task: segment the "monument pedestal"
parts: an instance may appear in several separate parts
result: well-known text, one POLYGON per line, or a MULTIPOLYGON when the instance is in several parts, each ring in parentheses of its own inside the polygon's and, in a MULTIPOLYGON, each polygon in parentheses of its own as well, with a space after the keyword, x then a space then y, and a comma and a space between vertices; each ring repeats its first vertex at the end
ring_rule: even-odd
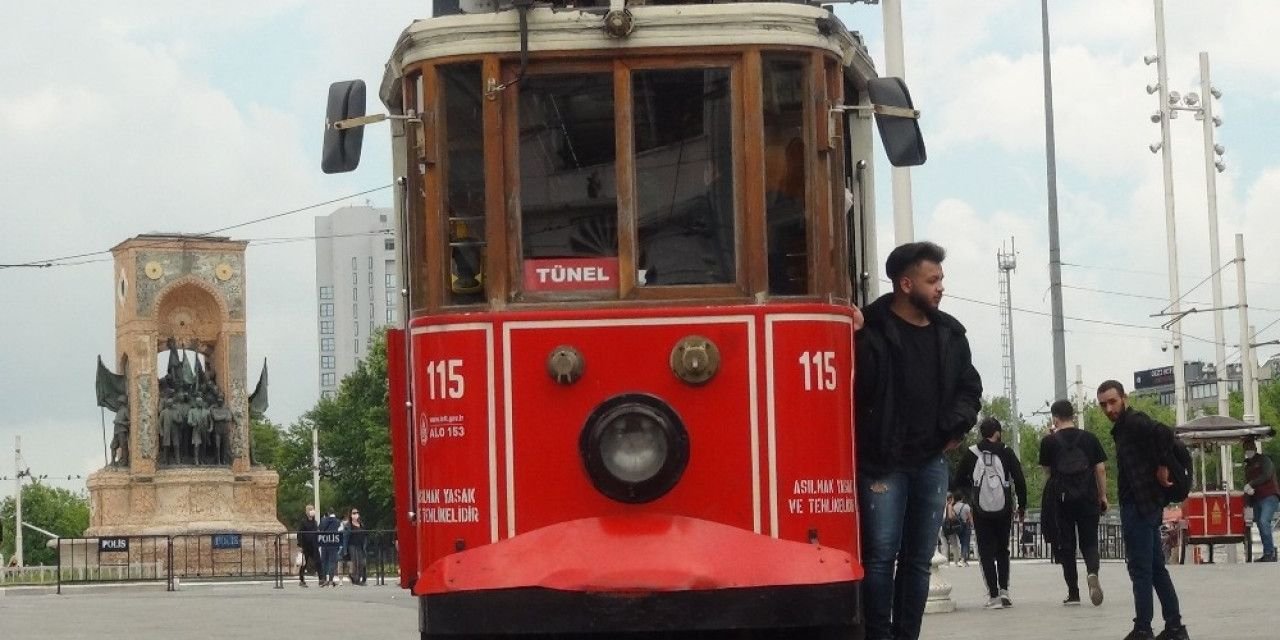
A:
POLYGON ((180 466, 160 469, 152 473, 132 473, 126 469, 106 468, 91 474, 87 480, 90 502, 90 526, 84 535, 88 537, 144 535, 176 535, 232 532, 236 533, 275 534, 286 530, 276 517, 277 473, 271 470, 254 468, 238 473, 227 467, 180 466))
POLYGON ((91 574, 101 579, 132 580, 157 580, 171 574, 177 577, 271 576, 292 571, 292 542, 280 534, 287 530, 275 517, 278 474, 260 467, 241 472, 225 467, 181 466, 140 473, 123 467, 108 467, 91 474, 87 482, 90 498, 90 525, 83 538, 62 541, 58 547, 62 566, 76 580, 91 574), (99 545, 99 538, 128 538, 126 549, 116 553, 99 545))

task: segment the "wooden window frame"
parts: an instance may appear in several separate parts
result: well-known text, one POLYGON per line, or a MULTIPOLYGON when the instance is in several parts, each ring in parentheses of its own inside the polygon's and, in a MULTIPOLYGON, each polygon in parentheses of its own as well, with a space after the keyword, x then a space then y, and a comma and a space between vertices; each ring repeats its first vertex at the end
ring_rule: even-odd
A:
POLYGON ((484 88, 514 80, 520 62, 513 54, 468 55, 424 61, 405 70, 404 107, 418 112, 423 121, 421 136, 406 135, 409 168, 405 239, 413 266, 410 305, 413 314, 482 308, 502 309, 509 304, 534 307, 563 305, 612 306, 681 300, 698 303, 739 304, 768 299, 785 302, 850 300, 852 284, 844 261, 851 239, 841 223, 844 187, 843 129, 829 130, 828 110, 843 101, 842 67, 831 53, 802 47, 754 46, 734 47, 702 47, 675 54, 642 50, 558 53, 528 64, 526 75, 610 72, 614 88, 619 288, 600 292, 523 292, 523 251, 519 156, 519 83, 486 100, 483 108, 486 223, 485 302, 446 305, 449 275, 444 186, 447 168, 439 69, 450 65, 480 62, 484 88), (708 285, 637 285, 636 185, 631 71, 722 67, 730 72, 733 161, 735 248, 734 282, 708 285), (808 292, 780 297, 768 294, 767 229, 765 210, 763 111, 763 56, 787 54, 807 63, 804 120, 806 178, 805 219, 808 248, 808 292), (423 88, 422 106, 418 104, 414 82, 421 76, 423 88))

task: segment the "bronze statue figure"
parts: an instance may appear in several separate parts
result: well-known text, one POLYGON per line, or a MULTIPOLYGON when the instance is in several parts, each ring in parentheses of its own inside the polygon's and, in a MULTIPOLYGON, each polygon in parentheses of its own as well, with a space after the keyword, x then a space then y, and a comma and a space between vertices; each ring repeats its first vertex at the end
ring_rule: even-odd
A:
POLYGON ((205 400, 201 397, 197 396, 187 414, 187 420, 191 433, 191 442, 194 465, 202 465, 200 452, 206 436, 212 429, 209 410, 205 408, 205 400))
POLYGON ((130 418, 127 397, 121 393, 117 398, 118 409, 113 422, 113 437, 110 447, 112 455, 112 464, 119 466, 129 466, 129 446, 130 418))

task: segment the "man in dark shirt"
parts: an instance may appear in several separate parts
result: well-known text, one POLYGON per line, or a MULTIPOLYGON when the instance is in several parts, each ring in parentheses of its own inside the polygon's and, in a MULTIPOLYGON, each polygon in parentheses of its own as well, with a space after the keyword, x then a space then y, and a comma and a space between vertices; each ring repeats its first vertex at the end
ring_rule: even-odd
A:
POLYGON ((1167 467, 1163 464, 1171 455, 1173 437, 1172 430, 1128 406, 1123 385, 1114 379, 1100 384, 1097 392, 1099 405, 1113 424, 1112 435, 1115 441, 1123 538, 1125 543, 1127 568, 1132 582, 1135 605, 1134 628, 1124 640, 1187 640, 1189 636, 1181 620, 1177 594, 1165 564, 1160 529, 1165 501, 1163 487, 1172 486, 1167 467), (1153 635, 1151 623, 1154 615, 1153 588, 1160 601, 1166 628, 1157 636, 1153 635))
POLYGON ((856 336, 856 424, 859 508, 863 564, 866 574, 863 591, 867 640, 914 640, 919 638, 934 551, 942 521, 949 471, 942 452, 955 446, 974 425, 980 404, 981 380, 972 362, 964 327, 956 319, 938 310, 942 295, 944 249, 927 241, 898 246, 886 260, 886 271, 894 289, 865 308, 865 324, 856 336))
POLYGON ((1107 456, 1097 437, 1075 425, 1075 411, 1071 401, 1059 400, 1051 405, 1052 433, 1041 441, 1039 461, 1048 478, 1044 495, 1043 511, 1050 508, 1055 516, 1052 520, 1055 556, 1061 564, 1068 591, 1064 606, 1081 604, 1076 561, 1077 543, 1085 561, 1091 602, 1095 607, 1103 603, 1103 594, 1099 580, 1100 560, 1098 545, 1098 526, 1100 514, 1107 510, 1105 463, 1107 456))

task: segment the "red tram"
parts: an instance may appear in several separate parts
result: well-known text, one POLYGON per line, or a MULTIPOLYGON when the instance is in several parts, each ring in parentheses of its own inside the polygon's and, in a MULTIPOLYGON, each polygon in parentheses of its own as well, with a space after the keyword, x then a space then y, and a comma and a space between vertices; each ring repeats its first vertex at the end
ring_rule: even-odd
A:
POLYGON ((891 162, 918 165, 925 155, 910 98, 900 80, 878 79, 864 45, 826 8, 796 3, 554 5, 467 0, 409 26, 396 45, 380 90, 392 116, 364 116, 364 85, 357 80, 331 86, 324 171, 349 171, 357 165, 363 124, 391 118, 406 305, 405 329, 389 334, 393 447, 402 585, 419 597, 423 638, 645 633, 707 637, 857 637, 861 626, 852 403, 854 304, 874 295, 876 276, 871 161, 873 112, 891 162))

